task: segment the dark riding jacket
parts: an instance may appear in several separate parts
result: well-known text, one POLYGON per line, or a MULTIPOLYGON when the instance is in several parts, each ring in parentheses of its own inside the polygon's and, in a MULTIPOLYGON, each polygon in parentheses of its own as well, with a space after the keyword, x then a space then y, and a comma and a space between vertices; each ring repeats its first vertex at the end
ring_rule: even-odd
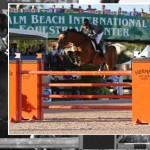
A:
POLYGON ((94 39, 96 38, 97 34, 92 24, 89 24, 89 28, 87 29, 86 30, 84 25, 81 26, 80 31, 82 32, 91 38, 94 39))
POLYGON ((99 34, 103 32, 103 27, 99 24, 95 25, 89 24, 89 28, 87 29, 86 30, 84 25, 81 26, 80 31, 82 32, 91 38, 94 39, 96 38, 97 34, 99 34))

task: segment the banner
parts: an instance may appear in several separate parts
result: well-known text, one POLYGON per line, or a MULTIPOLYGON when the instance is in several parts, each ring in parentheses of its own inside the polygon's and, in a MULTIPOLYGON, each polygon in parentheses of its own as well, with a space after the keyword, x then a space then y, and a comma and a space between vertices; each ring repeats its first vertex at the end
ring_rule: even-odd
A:
POLYGON ((84 19, 88 18, 92 24, 96 24, 98 23, 102 25, 104 29, 104 39, 111 40, 123 40, 132 41, 137 40, 146 41, 150 41, 150 18, 148 17, 133 16, 113 15, 92 14, 86 13, 43 13, 34 13, 28 12, 30 13, 23 13, 17 12, 15 13, 9 13, 10 20, 9 18, 10 29, 11 28, 22 29, 33 30, 43 32, 48 32, 49 36, 49 38, 56 38, 60 35, 59 29, 63 31, 67 29, 68 28, 74 28, 79 31, 84 19))

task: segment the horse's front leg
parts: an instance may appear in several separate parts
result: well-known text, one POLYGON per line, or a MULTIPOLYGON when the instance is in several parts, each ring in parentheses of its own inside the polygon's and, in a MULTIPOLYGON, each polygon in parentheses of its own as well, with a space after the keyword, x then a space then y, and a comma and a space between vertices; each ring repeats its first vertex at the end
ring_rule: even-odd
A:
MULTIPOLYGON (((104 62, 103 64, 99 64, 99 70, 97 71, 108 71, 109 70, 109 66, 104 62)), ((106 82, 106 81, 108 77, 109 76, 103 75, 105 76, 101 76, 101 80, 102 82, 106 82)))
POLYGON ((75 51, 74 56, 75 60, 75 64, 79 66, 81 66, 81 62, 79 58, 79 52, 77 51, 75 51))
POLYGON ((75 52, 69 51, 67 53, 69 57, 69 59, 73 64, 75 62, 74 55, 73 53, 75 52))

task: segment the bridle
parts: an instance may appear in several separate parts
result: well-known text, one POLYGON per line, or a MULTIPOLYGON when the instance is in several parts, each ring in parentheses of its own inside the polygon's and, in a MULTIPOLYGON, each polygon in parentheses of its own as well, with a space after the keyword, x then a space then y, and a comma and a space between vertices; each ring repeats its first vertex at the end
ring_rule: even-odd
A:
POLYGON ((67 43, 68 38, 68 34, 64 32, 65 33, 61 33, 65 35, 64 36, 63 40, 61 40, 61 47, 63 45, 64 47, 66 42, 67 43))

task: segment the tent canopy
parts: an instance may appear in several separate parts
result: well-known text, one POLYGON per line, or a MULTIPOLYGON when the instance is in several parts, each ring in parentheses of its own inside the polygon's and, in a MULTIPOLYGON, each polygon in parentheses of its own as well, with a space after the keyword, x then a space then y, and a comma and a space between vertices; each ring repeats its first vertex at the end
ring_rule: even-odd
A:
MULTIPOLYGON (((147 45, 143 51, 139 54, 135 57, 137 58, 147 57, 145 58, 150 57, 149 54, 150 56, 150 45, 147 45)), ((125 65, 129 65, 131 69, 131 62, 132 64, 131 60, 129 61, 121 64, 125 65)))
POLYGON ((150 45, 147 45, 143 51, 138 55, 137 54, 136 58, 145 57, 150 57, 150 45))
POLYGON ((9 31, 9 39, 12 40, 17 40, 15 39, 20 40, 30 40, 37 39, 35 40, 42 39, 47 39, 48 37, 48 33, 44 33, 36 31, 28 30, 18 29, 14 29, 10 28, 9 31))

